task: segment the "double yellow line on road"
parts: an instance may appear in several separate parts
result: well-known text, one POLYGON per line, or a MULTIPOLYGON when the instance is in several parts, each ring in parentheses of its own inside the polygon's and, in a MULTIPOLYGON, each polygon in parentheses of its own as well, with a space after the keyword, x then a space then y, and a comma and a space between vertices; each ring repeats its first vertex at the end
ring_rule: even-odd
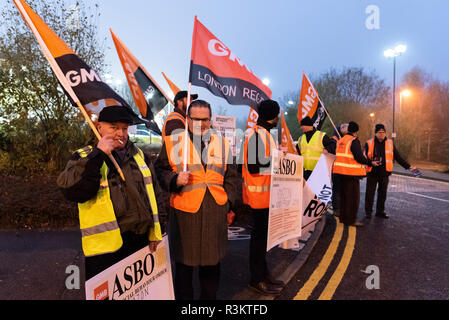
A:
MULTIPOLYGON (((307 300, 326 273, 336 253, 343 235, 344 225, 337 222, 337 226, 332 240, 327 250, 318 266, 307 281, 294 298, 294 300, 307 300)), ((318 299, 321 300, 331 300, 346 271, 351 259, 353 253, 356 237, 356 228, 351 226, 348 228, 348 237, 345 249, 341 260, 325 288, 318 299)))

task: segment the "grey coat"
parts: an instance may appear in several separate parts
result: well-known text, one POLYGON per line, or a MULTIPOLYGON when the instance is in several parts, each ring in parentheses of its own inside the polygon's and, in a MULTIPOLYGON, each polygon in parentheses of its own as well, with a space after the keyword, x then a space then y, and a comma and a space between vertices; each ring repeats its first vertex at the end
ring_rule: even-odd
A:
MULTIPOLYGON (((218 205, 208 189, 198 212, 194 213, 188 213, 170 207, 169 232, 170 246, 175 262, 184 264, 190 266, 209 266, 218 264, 224 258, 227 248, 227 214, 231 206, 235 203, 236 197, 236 188, 239 181, 236 169, 230 158, 224 178, 224 188, 228 197, 228 203, 222 206, 218 205)), ((171 193, 181 191, 176 185, 177 173, 173 171, 169 163, 165 146, 164 144, 158 159, 155 163, 155 167, 161 186, 171 193)))

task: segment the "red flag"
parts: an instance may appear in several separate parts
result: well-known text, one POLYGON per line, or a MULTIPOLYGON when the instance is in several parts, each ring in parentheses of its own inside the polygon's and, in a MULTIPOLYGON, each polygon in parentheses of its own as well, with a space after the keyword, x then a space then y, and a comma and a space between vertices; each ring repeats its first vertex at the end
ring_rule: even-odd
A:
POLYGON ((302 85, 299 103, 298 108, 298 118, 299 122, 308 115, 312 120, 316 129, 321 129, 323 123, 326 118, 326 113, 316 90, 313 85, 308 78, 304 72, 303 76, 302 85))
POLYGON ((202 24, 195 18, 191 59, 190 82, 194 85, 206 88, 215 95, 224 98, 232 105, 247 105, 254 108, 262 101, 269 99, 271 96, 271 90, 263 84, 243 62, 202 24))

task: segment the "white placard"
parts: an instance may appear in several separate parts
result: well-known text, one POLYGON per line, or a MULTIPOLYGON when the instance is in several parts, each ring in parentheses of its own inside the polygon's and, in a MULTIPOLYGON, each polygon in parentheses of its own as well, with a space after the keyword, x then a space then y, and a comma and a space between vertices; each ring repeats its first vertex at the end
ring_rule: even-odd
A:
POLYGON ((92 278, 85 282, 86 300, 174 300, 174 294, 168 240, 166 235, 163 239, 155 253, 151 254, 147 246, 124 259, 92 278))
POLYGON ((301 237, 302 214, 303 212, 302 208, 303 170, 303 157, 291 154, 282 155, 284 154, 277 150, 273 150, 271 173, 270 201, 268 230, 267 251, 286 240, 301 237))

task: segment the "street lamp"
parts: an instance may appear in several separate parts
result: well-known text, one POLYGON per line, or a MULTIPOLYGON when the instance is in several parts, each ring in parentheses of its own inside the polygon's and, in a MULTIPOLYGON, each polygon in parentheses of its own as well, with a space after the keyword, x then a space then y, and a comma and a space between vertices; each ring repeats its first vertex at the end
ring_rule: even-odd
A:
POLYGON ((395 121, 395 93, 396 87, 395 89, 396 83, 395 85, 396 77, 396 58, 406 52, 407 48, 405 45, 399 44, 401 45, 397 45, 394 49, 389 49, 385 51, 384 52, 384 56, 388 58, 393 58, 393 126, 392 124, 393 129, 392 138, 396 138, 395 125, 394 127, 395 121))
POLYGON ((264 78, 262 81, 265 86, 269 86, 270 84, 270 80, 268 78, 264 78))

